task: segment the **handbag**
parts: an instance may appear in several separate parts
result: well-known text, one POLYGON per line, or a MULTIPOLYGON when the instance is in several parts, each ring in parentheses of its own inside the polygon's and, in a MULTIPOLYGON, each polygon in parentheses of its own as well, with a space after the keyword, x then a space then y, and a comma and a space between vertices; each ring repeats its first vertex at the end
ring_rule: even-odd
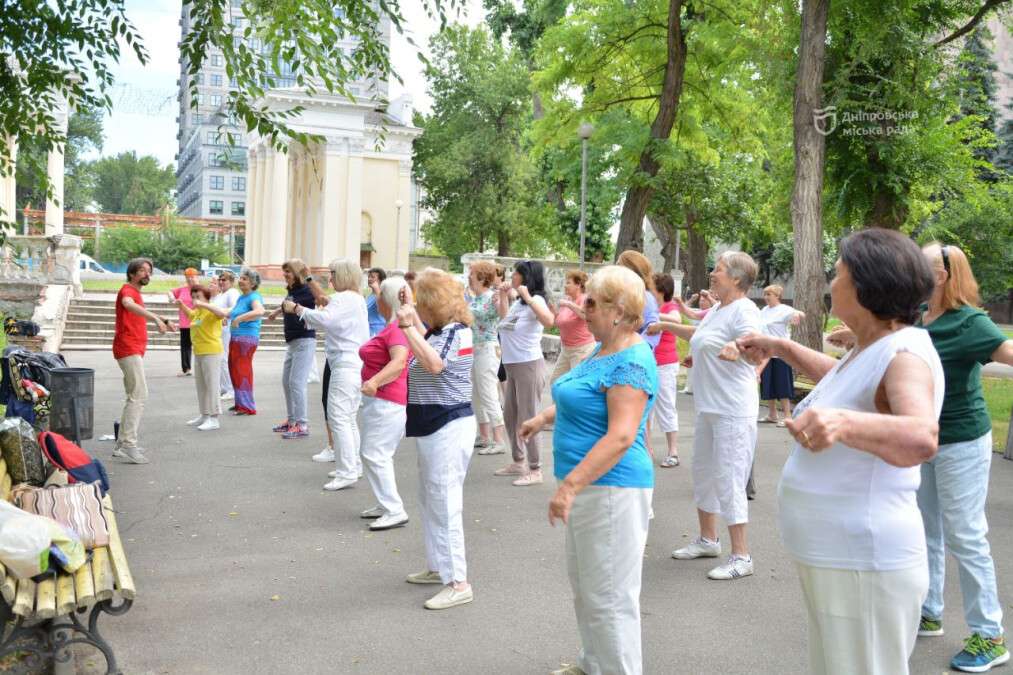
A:
POLYGON ((108 523, 101 500, 101 491, 98 483, 75 483, 65 486, 51 486, 40 488, 25 485, 15 487, 12 493, 13 503, 25 511, 30 513, 47 517, 55 521, 78 537, 86 550, 107 546, 110 538, 108 523))

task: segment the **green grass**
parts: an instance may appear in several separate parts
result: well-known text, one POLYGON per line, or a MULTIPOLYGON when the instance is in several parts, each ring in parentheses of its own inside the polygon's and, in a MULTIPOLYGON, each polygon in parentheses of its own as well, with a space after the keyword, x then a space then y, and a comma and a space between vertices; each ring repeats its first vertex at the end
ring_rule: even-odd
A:
MULTIPOLYGON (((107 292, 116 293, 122 286, 124 281, 120 279, 111 280, 99 279, 87 279, 82 282, 84 292, 107 292)), ((173 280, 153 280, 144 289, 144 294, 159 293, 164 294, 182 285, 182 282, 173 280)), ((284 297, 288 291, 282 282, 264 281, 258 290, 263 296, 284 297)))
POLYGON ((992 421, 993 447, 995 451, 1000 452, 1004 450, 1009 426, 1010 412, 1013 407, 1013 379, 985 377, 982 381, 987 408, 992 421))

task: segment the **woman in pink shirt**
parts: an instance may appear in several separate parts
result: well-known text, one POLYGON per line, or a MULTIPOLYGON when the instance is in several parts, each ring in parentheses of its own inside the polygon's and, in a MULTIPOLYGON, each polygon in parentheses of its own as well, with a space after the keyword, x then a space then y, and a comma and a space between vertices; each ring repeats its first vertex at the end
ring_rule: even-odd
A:
MULTIPOLYGON (((192 345, 190 330, 191 324, 189 316, 185 312, 181 306, 179 312, 179 321, 181 364, 181 372, 177 375, 180 377, 192 375, 191 363, 192 345)), ((199 272, 193 267, 186 269, 184 273, 186 285, 173 289, 170 293, 170 303, 174 303, 178 299, 186 308, 193 309, 193 300, 191 292, 199 284, 199 272)))
POLYGON ((589 330, 584 315, 585 285, 589 276, 582 271, 570 270, 566 275, 564 290, 566 297, 560 300, 555 316, 555 325, 559 331, 561 342, 561 349, 549 382, 554 381, 588 357, 595 347, 596 342, 589 330))
MULTIPOLYGON (((661 331, 661 337, 654 354, 658 370, 659 385, 650 419, 651 425, 665 433, 667 444, 667 455, 660 463, 660 467, 667 468, 678 466, 680 462, 677 449, 678 416, 676 403, 677 381, 680 366, 676 335, 667 331, 661 331)), ((667 315, 679 317, 679 304, 673 300, 674 290, 674 281, 670 274, 654 274, 654 280, 656 289, 655 294, 659 304, 659 315, 667 315)))
POLYGON ((363 421, 361 428, 360 450, 366 477, 379 504, 361 513, 362 518, 375 519, 370 525, 371 530, 383 530, 404 526, 409 519, 397 489, 393 461, 398 444, 405 434, 407 402, 407 386, 409 347, 407 339, 394 318, 401 305, 400 294, 407 285, 403 277, 389 277, 380 284, 377 305, 378 310, 387 322, 386 326, 358 350, 363 363, 361 374, 362 409, 363 421))

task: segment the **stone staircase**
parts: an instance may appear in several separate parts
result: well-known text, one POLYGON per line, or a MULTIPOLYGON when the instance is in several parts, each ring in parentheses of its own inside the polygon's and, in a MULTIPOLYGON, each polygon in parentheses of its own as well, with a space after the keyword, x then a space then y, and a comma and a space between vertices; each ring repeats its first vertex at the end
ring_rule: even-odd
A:
MULTIPOLYGON (((115 329, 115 295, 101 296, 90 293, 87 297, 73 300, 70 305, 64 330, 61 351, 82 350, 111 350, 115 329)), ((277 321, 262 323, 259 350, 283 350, 285 346, 283 331, 283 322, 280 317, 277 321)), ((149 321, 148 350, 179 350, 179 333, 159 334, 149 321)), ((178 315, 177 309, 168 303, 149 296, 145 298, 145 307, 160 316, 175 320, 178 315)), ((269 312, 278 306, 280 299, 266 298, 266 307, 269 312)), ((318 334, 318 351, 323 349, 323 339, 318 334)))

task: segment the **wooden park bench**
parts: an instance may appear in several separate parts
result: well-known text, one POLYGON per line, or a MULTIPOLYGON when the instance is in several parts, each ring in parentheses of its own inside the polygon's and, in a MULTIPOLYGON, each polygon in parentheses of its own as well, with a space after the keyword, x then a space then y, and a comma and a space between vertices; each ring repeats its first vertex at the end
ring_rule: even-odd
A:
MULTIPOLYGON (((13 576, 0 563, 0 628, 4 629, 0 637, 0 660, 16 652, 28 653, 29 665, 51 659, 65 663, 72 659, 71 647, 75 644, 90 644, 102 653, 106 661, 108 675, 120 673, 111 647, 98 630, 98 619, 103 612, 117 617, 129 611, 135 596, 135 588, 119 534, 111 499, 108 493, 103 499, 110 536, 110 545, 94 549, 88 562, 72 574, 60 572, 54 577, 38 582, 13 576), (81 622, 87 613, 87 625, 81 622)), ((0 499, 11 501, 12 481, 4 460, 0 457, 0 499)))

